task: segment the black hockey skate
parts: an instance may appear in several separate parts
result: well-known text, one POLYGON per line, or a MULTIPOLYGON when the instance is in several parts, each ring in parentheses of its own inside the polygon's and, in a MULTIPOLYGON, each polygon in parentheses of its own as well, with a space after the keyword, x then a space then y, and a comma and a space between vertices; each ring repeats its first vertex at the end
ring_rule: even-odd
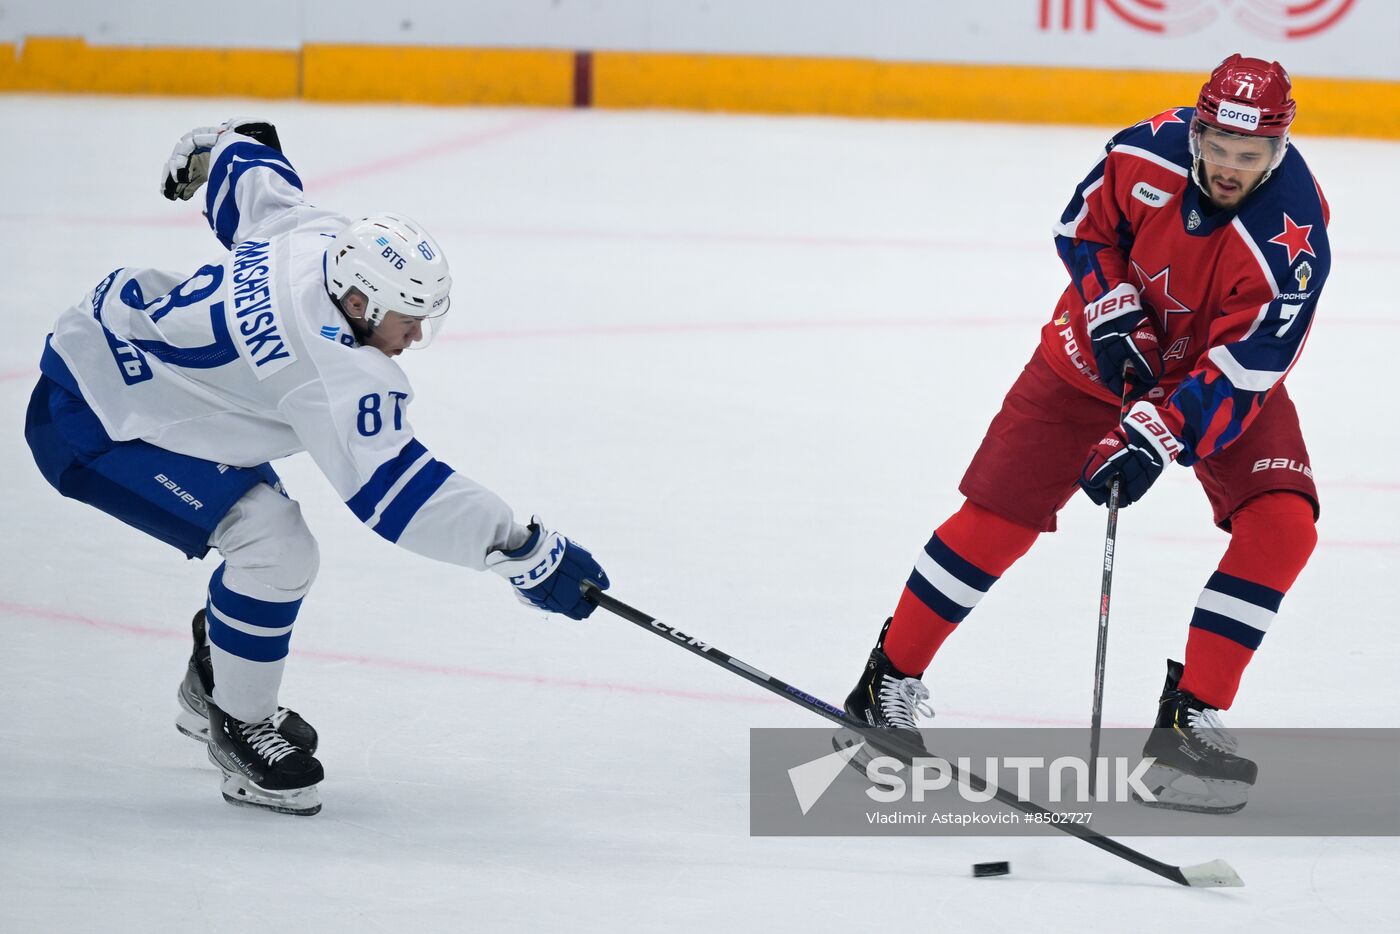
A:
POLYGON ((283 737, 271 718, 255 722, 246 722, 235 719, 210 701, 209 708, 210 737, 208 753, 211 760, 223 773, 222 792, 224 799, 234 805, 261 808, 287 814, 310 816, 318 813, 321 808, 317 786, 324 776, 322 765, 314 756, 295 747, 283 737))
MULTIPOLYGON (((887 619, 860 679, 845 701, 844 709, 849 716, 874 728, 892 730, 920 749, 924 748, 917 721, 918 716, 932 717, 935 713, 927 703, 931 695, 921 680, 922 674, 908 674, 897 670, 883 651, 884 640, 892 621, 887 619)), ((861 747, 864 737, 844 728, 833 737, 832 743, 835 750, 856 749, 848 760, 849 764, 863 774, 872 756, 867 745, 861 747)))
MULTIPOLYGON (((177 697, 181 710, 176 719, 176 730, 191 738, 207 744, 209 733, 208 699, 212 696, 214 683, 210 649, 206 637, 206 617, 204 609, 199 609, 192 621, 193 648, 185 676, 178 689, 177 697)), ((318 735, 315 729, 294 711, 280 707, 272 720, 278 731, 288 742, 307 753, 314 754, 318 745, 318 735)))
POLYGON ((1157 800, 1151 803, 1134 794, 1135 800, 1147 806, 1214 814, 1234 813, 1245 806, 1250 788, 1257 778, 1257 765, 1253 762, 1236 754, 1237 740, 1221 723, 1216 710, 1178 687, 1183 671, 1183 664, 1169 660, 1167 676, 1155 726, 1142 751, 1157 760, 1145 773, 1142 782, 1157 800))

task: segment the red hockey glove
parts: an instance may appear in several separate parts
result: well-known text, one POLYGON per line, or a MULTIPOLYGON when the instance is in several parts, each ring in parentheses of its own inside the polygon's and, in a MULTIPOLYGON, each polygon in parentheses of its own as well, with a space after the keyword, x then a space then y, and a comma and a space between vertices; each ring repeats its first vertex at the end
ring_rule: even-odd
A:
POLYGON ((1086 494, 1098 505, 1108 504, 1112 481, 1116 478, 1120 481, 1119 505, 1126 507, 1141 498, 1160 475, 1167 464, 1175 460, 1182 450, 1181 444, 1164 423, 1157 407, 1145 402, 1137 402, 1115 429, 1092 449, 1079 481, 1086 494))

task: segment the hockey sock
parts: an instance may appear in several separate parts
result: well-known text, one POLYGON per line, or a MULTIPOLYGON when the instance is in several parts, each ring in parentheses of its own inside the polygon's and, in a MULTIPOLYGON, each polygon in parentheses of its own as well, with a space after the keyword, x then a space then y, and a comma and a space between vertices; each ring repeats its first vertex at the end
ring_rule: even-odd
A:
POLYGON ((1180 687, 1214 708, 1228 709, 1234 700, 1243 673, 1278 610, 1283 597, 1309 559, 1317 540, 1312 503, 1300 495, 1277 491, 1252 499, 1231 517, 1231 540, 1217 570, 1210 578, 1197 603, 1188 634, 1185 665, 1180 687))
POLYGON ((921 675, 945 640, 1006 570, 1029 549, 1039 534, 1036 530, 1009 521, 981 507, 965 501, 961 509, 940 526, 924 548, 906 584, 883 642, 884 651, 896 668, 905 673, 921 675))
POLYGON ((302 602, 300 598, 287 602, 274 602, 245 595, 231 588, 226 581, 227 564, 221 564, 211 577, 206 608, 208 632, 215 675, 215 703, 238 720, 255 721, 271 716, 277 710, 277 698, 294 622, 302 602))
POLYGON ((212 700, 237 720, 256 721, 276 713, 279 688, 294 622, 303 599, 313 583, 319 562, 317 545, 294 502, 262 482, 253 487, 224 515, 209 541, 225 558, 210 580, 206 612, 215 686, 212 700))

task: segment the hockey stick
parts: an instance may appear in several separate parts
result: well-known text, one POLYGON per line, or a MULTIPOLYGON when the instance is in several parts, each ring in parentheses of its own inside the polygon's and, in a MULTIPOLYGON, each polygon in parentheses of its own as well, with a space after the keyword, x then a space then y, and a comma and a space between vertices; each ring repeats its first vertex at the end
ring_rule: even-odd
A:
MULTIPOLYGON (((1115 553, 1120 493, 1120 478, 1115 477, 1110 486, 1107 526, 1105 538, 1097 636, 1093 702, 1092 706, 1089 763, 1089 796, 1094 799, 1097 795, 1098 756, 1100 745, 1110 599, 1115 553)), ((1130 365, 1124 367, 1124 385, 1120 407, 1120 421, 1127 407, 1132 390, 1128 380, 1133 371, 1130 365)))
MULTIPOLYGON (((745 663, 700 640, 642 612, 601 591, 591 582, 585 581, 579 586, 590 602, 767 690, 850 730, 874 745, 908 762, 916 757, 929 755, 927 750, 885 730, 878 730, 847 715, 843 710, 745 663)), ((1243 881, 1223 859, 1180 868, 1145 855, 1084 825, 1047 821, 1051 826, 1145 869, 1184 886, 1202 887, 1243 886, 1243 881)), ((1048 817, 1052 812, 998 787, 994 791, 995 799, 1026 814, 1048 817)), ((966 783, 979 793, 988 790, 987 782, 972 772, 961 774, 952 763, 948 763, 952 781, 966 783)))
POLYGON ((1107 528, 1104 545, 1103 568, 1099 609, 1092 712, 1089 760, 1089 796, 1094 799, 1097 795, 1098 756, 1100 745, 1110 599, 1114 561, 1119 504, 1120 480, 1116 477, 1112 482, 1109 495, 1107 528))

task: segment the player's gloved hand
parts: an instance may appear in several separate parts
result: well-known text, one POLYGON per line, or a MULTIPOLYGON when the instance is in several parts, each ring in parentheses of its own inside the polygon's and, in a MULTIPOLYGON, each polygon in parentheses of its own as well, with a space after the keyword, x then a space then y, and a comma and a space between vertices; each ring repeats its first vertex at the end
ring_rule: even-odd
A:
POLYGON ((162 181, 162 195, 169 200, 189 200, 203 185, 207 179, 210 153, 221 131, 222 127, 199 127, 185 134, 176 144, 165 166, 162 181))
POLYGON ((1084 314, 1098 374, 1104 385, 1116 395, 1123 395, 1125 366, 1131 366, 1133 397, 1140 397, 1158 383, 1163 369, 1163 357, 1158 336, 1141 301, 1138 289, 1129 283, 1122 283, 1085 307, 1084 314))
POLYGON ((187 133, 178 141, 166 163, 162 179, 162 195, 169 200, 188 200, 207 182, 210 154, 220 135, 231 129, 279 151, 281 147, 275 128, 270 122, 249 118, 234 118, 217 127, 199 127, 187 133))
POLYGON ((580 589, 581 581, 590 581, 605 591, 610 585, 607 575, 588 550, 581 545, 543 527, 538 517, 533 517, 529 526, 530 536, 524 544, 513 550, 491 552, 486 559, 486 567, 504 577, 516 588, 517 597, 524 603, 580 620, 589 616, 597 607, 585 599, 580 589))
POLYGON ((1111 484, 1116 477, 1120 481, 1119 506, 1127 506, 1141 498, 1160 475, 1167 464, 1175 460, 1182 450, 1181 444, 1164 423, 1156 406, 1141 400, 1132 407, 1120 425, 1094 447, 1079 479, 1080 486, 1096 504, 1106 505, 1110 497, 1111 484))

